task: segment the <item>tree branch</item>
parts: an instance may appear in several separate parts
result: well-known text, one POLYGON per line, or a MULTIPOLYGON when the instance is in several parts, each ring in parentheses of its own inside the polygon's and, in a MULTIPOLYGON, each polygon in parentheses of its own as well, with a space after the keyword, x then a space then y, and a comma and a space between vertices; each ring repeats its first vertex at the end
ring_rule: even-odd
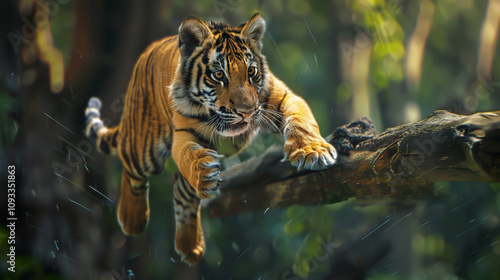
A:
POLYGON ((283 208, 295 205, 322 205, 346 200, 352 197, 362 200, 375 202, 398 201, 408 201, 431 196, 433 183, 439 181, 455 181, 500 182, 500 111, 479 113, 468 116, 454 114, 446 111, 436 111, 425 119, 415 123, 403 125, 388 129, 382 133, 375 132, 372 121, 365 117, 337 129, 327 140, 335 146, 339 153, 338 163, 330 169, 317 172, 305 171, 298 171, 287 162, 280 162, 283 157, 282 147, 273 146, 260 156, 247 161, 222 172, 223 185, 220 196, 208 202, 207 208, 212 217, 233 215, 240 212, 273 208, 283 208))

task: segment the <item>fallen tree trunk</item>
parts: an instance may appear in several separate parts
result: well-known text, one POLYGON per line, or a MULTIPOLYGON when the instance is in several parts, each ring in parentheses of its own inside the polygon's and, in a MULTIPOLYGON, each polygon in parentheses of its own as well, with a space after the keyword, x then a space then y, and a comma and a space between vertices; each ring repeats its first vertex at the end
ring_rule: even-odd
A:
POLYGON ((246 211, 282 208, 294 205, 322 205, 346 200, 352 197, 365 201, 408 201, 431 196, 434 182, 445 181, 500 182, 500 111, 479 113, 468 116, 454 114, 446 111, 437 111, 421 121, 388 129, 382 133, 375 132, 372 121, 365 117, 337 129, 327 140, 335 146, 339 153, 338 163, 329 169, 315 172, 309 171, 298 171, 287 162, 280 162, 283 157, 282 147, 273 146, 262 155, 242 163, 225 171, 221 175, 224 181, 220 196, 208 202, 207 207, 211 217, 226 216, 246 211))

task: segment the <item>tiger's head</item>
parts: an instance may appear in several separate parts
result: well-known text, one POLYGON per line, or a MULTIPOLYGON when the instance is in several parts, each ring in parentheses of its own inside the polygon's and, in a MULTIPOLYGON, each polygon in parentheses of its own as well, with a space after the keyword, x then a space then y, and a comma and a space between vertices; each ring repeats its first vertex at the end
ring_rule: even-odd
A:
POLYGON ((231 137, 249 133, 257 127, 258 117, 265 101, 264 94, 267 90, 267 62, 261 52, 262 45, 261 40, 265 30, 265 22, 259 14, 255 14, 249 21, 237 27, 232 27, 226 24, 210 22, 206 23, 195 17, 188 17, 181 25, 179 29, 179 37, 180 62, 170 93, 173 99, 173 105, 180 114, 202 120, 222 136, 231 137))

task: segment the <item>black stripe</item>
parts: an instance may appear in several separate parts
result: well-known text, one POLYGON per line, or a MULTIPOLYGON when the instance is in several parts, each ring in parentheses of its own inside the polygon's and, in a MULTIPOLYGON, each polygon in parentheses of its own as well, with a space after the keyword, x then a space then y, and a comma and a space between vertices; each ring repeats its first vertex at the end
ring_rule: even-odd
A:
POLYGON ((187 68, 183 69, 184 75, 182 76, 186 77, 184 79, 184 84, 187 88, 190 86, 192 74, 192 71, 194 67, 194 65, 196 61, 204 52, 200 52, 194 56, 190 57, 190 60, 187 66, 187 68))
MULTIPOLYGON (((153 68, 156 63, 154 62, 156 61, 151 62, 151 58, 152 59, 156 58, 156 55, 160 48, 158 47, 159 48, 155 48, 151 53, 147 61, 146 68, 146 74, 150 73, 150 81, 146 88, 147 90, 148 88, 152 91, 150 92, 154 92, 154 87, 155 81, 154 83, 155 72, 153 68)), ((148 92, 149 91, 146 91, 146 95, 148 92)), ((145 77, 146 79, 147 81, 147 77, 145 77)))
MULTIPOLYGON (((128 168, 128 166, 125 166, 125 163, 128 163, 130 160, 127 158, 130 156, 128 152, 127 151, 127 144, 130 140, 129 137, 121 137, 121 139, 119 149, 119 155, 124 163, 124 168, 128 168)), ((127 121, 122 119, 121 125, 122 129, 123 127, 127 128, 127 121)))
MULTIPOLYGON (((137 153, 137 149, 136 144, 134 140, 136 138, 130 136, 126 138, 128 138, 129 149, 128 154, 126 150, 123 154, 123 155, 128 157, 124 158, 128 166, 131 170, 129 170, 131 174, 136 175, 139 177, 145 177, 143 170, 138 161, 139 159, 137 153)), ((128 119, 128 126, 126 127, 128 132, 134 131, 134 128, 132 127, 130 119, 128 119)))
POLYGON ((208 117, 205 115, 196 115, 186 114, 182 112, 178 111, 179 114, 184 117, 189 118, 195 119, 201 122, 207 122, 210 117, 209 115, 208 117))
POLYGON ((277 108, 277 111, 281 112, 281 107, 284 100, 288 94, 288 92, 285 92, 285 93, 277 108))
POLYGON ((239 36, 238 36, 231 36, 231 37, 239 47, 240 46, 245 43, 243 41, 239 36))
MULTIPOLYGON (((192 209, 192 206, 191 205, 187 205, 181 201, 177 199, 174 197, 173 199, 175 204, 179 206, 181 206, 184 211, 190 209, 192 209)), ((175 214, 179 214, 181 213, 177 213, 175 214)))
POLYGON ((202 93, 204 95, 211 97, 216 95, 216 91, 215 90, 209 91, 207 91, 203 90, 202 93))
POLYGON ((259 97, 260 98, 258 99, 263 98, 262 103, 266 104, 265 105, 264 107, 266 110, 269 106, 269 102, 271 95, 268 91, 264 91, 260 93, 259 97))
MULTIPOLYGON (((140 178, 142 177, 138 177, 134 175, 130 172, 127 170, 122 171, 125 172, 127 176, 137 181, 144 181, 145 179, 144 177, 140 178)), ((148 187, 143 187, 146 188, 148 187)))
POLYGON ((91 126, 88 137, 92 144, 95 145, 96 145, 97 135, 96 131, 91 126))
POLYGON ((101 137, 101 142, 100 140, 99 148, 103 153, 108 154, 110 153, 110 149, 107 143, 104 138, 105 137, 101 137))
POLYGON ((188 100, 191 104, 191 105, 195 106, 202 107, 202 103, 195 99, 194 100, 193 96, 190 94, 187 95, 188 100))
POLYGON ((178 184, 177 190, 180 195, 181 195, 184 200, 191 202, 193 201, 193 197, 188 195, 190 194, 188 193, 187 193, 181 190, 186 188, 180 188, 185 186, 182 184, 178 184))
POLYGON ((178 39, 178 37, 176 36, 170 36, 172 37, 168 37, 164 42, 163 46, 170 44, 171 42, 178 39))
MULTIPOLYGON (((159 106, 160 105, 164 112, 166 112, 166 117, 169 124, 172 125, 171 117, 172 115, 171 109, 169 105, 168 98, 167 98, 166 102, 160 102, 159 106)), ((170 90, 169 87, 168 90, 170 90)))
POLYGON ((196 191, 194 189, 184 177, 185 176, 181 176, 180 179, 182 180, 184 188, 183 189, 192 197, 197 197, 196 191))
POLYGON ((87 115, 86 114, 87 122, 88 122, 93 119, 95 118, 99 118, 100 116, 101 115, 97 112, 93 111, 89 111, 87 115))
POLYGON ((257 62, 257 66, 259 71, 258 79, 256 79, 257 82, 261 82, 260 81, 265 79, 266 77, 266 72, 264 71, 266 67, 265 68, 265 63, 263 57, 260 56, 262 55, 255 55, 252 59, 256 61, 257 62))
POLYGON ((112 136, 111 142, 111 146, 115 148, 116 146, 117 148, 117 142, 118 130, 116 127, 115 130, 112 136))
POLYGON ((209 51, 209 49, 206 49, 204 53, 203 52, 202 63, 206 65, 207 65, 209 61, 208 55, 209 51))
POLYGON ((244 55, 240 52, 236 52, 232 53, 232 54, 236 61, 237 60, 244 61, 244 55))
POLYGON ((160 122, 161 121, 157 121, 157 127, 155 136, 154 141, 152 141, 150 152, 150 155, 155 166, 154 165, 155 170, 154 171, 155 173, 163 171, 165 158, 164 159, 163 154, 156 153, 157 151, 160 152, 158 149, 159 149, 158 145, 160 144, 156 141, 158 141, 162 138, 161 136, 162 126, 160 122))
POLYGON ((151 162, 152 165, 149 172, 156 173, 159 167, 158 168, 157 159, 155 153, 155 145, 157 137, 157 136, 151 125, 148 135, 150 136, 148 138, 147 136, 148 143, 145 147, 144 155, 145 159, 148 156, 147 161, 151 162))
POLYGON ((148 93, 147 89, 146 89, 141 86, 140 89, 140 96, 142 99, 142 116, 140 120, 142 120, 142 125, 138 125, 140 126, 136 129, 140 129, 145 134, 149 129, 149 120, 148 116, 151 117, 151 112, 148 107, 148 93))
POLYGON ((154 48, 154 49, 150 51, 149 55, 146 61, 145 67, 146 74, 149 73, 151 73, 151 76, 153 76, 153 73, 152 69, 149 68, 152 67, 153 63, 151 63, 151 60, 156 56, 156 52, 157 54, 159 48, 154 48))
POLYGON ((193 199, 186 198, 182 192, 180 192, 182 197, 176 197, 174 194, 173 199, 176 205, 178 205, 182 206, 183 209, 188 209, 193 208, 191 204, 193 204, 193 199), (186 201, 184 201, 180 200, 182 199, 186 201))
POLYGON ((174 196, 173 199, 176 205, 184 206, 185 204, 174 196))
POLYGON ((171 151, 172 147, 172 142, 173 144, 172 138, 173 138, 171 134, 170 137, 166 138, 164 138, 164 142, 166 143, 166 149, 169 151, 171 151))
POLYGON ((204 80, 205 84, 211 87, 214 83, 214 81, 210 78, 208 77, 211 77, 211 71, 208 66, 207 68, 206 66, 205 71, 205 75, 204 80))
MULTIPOLYGON (((196 79, 196 90, 197 88, 198 92, 200 92, 200 82, 202 74, 202 70, 200 65, 198 65, 198 67, 196 79)), ((198 95, 194 94, 197 96, 199 96, 199 94, 198 95)))
MULTIPOLYGON (((147 150, 147 145, 148 135, 151 128, 151 122, 149 121, 152 117, 152 113, 148 108, 148 103, 147 101, 148 97, 147 93, 148 93, 147 89, 141 87, 141 96, 143 97, 142 104, 142 111, 143 109, 141 120, 135 120, 138 127, 135 129, 140 129, 141 133, 135 137, 145 137, 144 141, 141 141, 143 146, 141 150, 137 146, 136 152, 138 160, 140 160, 142 154, 142 170, 149 170, 148 165, 147 158, 147 154, 145 150, 147 150), (138 154, 140 151, 141 155, 138 154), (139 121, 142 123, 137 123, 139 121)), ((151 138, 151 135, 148 137, 151 138)))
POLYGON ((189 129, 175 129, 176 132, 185 132, 189 133, 195 137, 198 143, 199 143, 206 147, 213 148, 209 141, 202 135, 197 132, 193 129, 191 128, 187 128, 189 129))
POLYGON ((129 172, 130 173, 137 177, 141 177, 143 175, 139 173, 143 172, 142 171, 140 167, 136 161, 135 154, 133 149, 134 145, 132 139, 132 137, 128 137, 128 143, 129 151, 126 150, 125 151, 126 147, 124 147, 125 152, 123 154, 123 160, 126 165, 129 172))

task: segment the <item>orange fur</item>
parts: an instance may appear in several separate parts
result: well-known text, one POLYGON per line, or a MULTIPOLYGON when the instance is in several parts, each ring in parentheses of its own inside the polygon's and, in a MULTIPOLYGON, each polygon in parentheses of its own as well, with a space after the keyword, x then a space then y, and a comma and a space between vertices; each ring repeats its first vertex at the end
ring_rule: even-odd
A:
POLYGON ((310 109, 305 101, 296 95, 281 81, 270 72, 265 58, 260 52, 262 47, 261 40, 265 30, 265 21, 257 14, 242 26, 233 27, 220 23, 205 23, 194 17, 187 18, 179 28, 179 35, 166 38, 152 44, 139 58, 128 87, 122 119, 117 128, 107 129, 100 119, 100 101, 95 98, 91 99, 86 114, 88 123, 87 134, 94 139, 103 152, 116 152, 123 163, 122 191, 118 209, 118 218, 125 234, 138 234, 144 231, 148 222, 149 210, 147 176, 163 171, 164 160, 171 153, 181 173, 174 184, 174 203, 176 214, 176 249, 186 263, 196 263, 201 260, 205 247, 200 220, 200 200, 218 196, 220 161, 223 156, 230 156, 244 148, 263 127, 282 133, 285 139, 284 152, 292 165, 315 170, 327 168, 335 162, 336 150, 320 136, 318 126, 310 109))

